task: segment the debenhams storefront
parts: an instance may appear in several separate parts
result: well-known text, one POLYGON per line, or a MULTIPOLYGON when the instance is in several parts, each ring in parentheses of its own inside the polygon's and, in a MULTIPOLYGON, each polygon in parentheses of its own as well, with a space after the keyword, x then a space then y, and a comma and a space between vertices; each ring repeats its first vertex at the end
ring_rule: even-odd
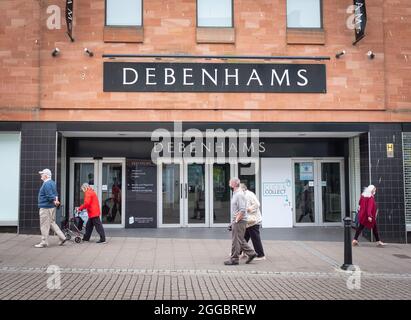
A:
MULTIPOLYGON (((6 122, 2 123, 2 153, 13 155, 2 159, 2 166, 17 172, 19 177, 15 187, 8 186, 11 201, 9 225, 17 225, 20 233, 38 233, 36 198, 40 182, 37 172, 45 166, 54 171, 63 204, 58 219, 70 217, 74 208, 82 203, 84 197, 79 187, 85 182, 91 184, 97 192, 102 207, 102 221, 108 228, 226 227, 230 219, 230 190, 228 184, 230 177, 238 176, 262 200, 263 228, 288 228, 302 226, 341 226, 343 217, 356 209, 362 187, 377 179, 401 185, 403 181, 403 137, 406 125, 399 124, 335 123, 169 122, 6 122), (397 151, 391 154, 376 145, 389 145, 397 151), (379 164, 387 163, 383 171, 371 164, 378 160, 379 164)), ((218 63, 152 63, 104 62, 104 92, 198 92, 311 93, 320 95, 326 93, 326 64, 218 63)), ((399 208, 383 208, 391 213, 390 219, 381 219, 380 225, 386 241, 405 242, 404 198, 400 197, 399 208)), ((387 192, 379 198, 384 207, 384 197, 393 196, 387 192)))

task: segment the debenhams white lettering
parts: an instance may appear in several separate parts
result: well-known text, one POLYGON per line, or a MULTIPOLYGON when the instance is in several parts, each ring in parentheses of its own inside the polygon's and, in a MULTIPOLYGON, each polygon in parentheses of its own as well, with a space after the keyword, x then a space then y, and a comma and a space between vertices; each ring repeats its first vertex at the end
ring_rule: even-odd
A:
MULTIPOLYGON (((214 73, 203 68, 201 70, 201 82, 197 85, 205 86, 212 85, 217 86, 219 82, 225 85, 223 86, 239 86, 240 81, 239 74, 239 69, 231 69, 225 68, 223 75, 219 74, 219 69, 214 69, 214 73), (218 81, 221 76, 223 77, 222 81, 218 81)), ((274 69, 271 70, 271 75, 270 79, 263 79, 256 69, 252 69, 250 74, 245 80, 246 87, 254 84, 262 87, 265 83, 271 87, 278 86, 280 87, 285 86, 290 87, 291 85, 289 69, 286 69, 281 73, 274 69)), ((163 82, 159 83, 168 86, 175 85, 177 80, 176 79, 175 70, 172 68, 165 68, 161 71, 158 71, 157 68, 145 68, 145 85, 150 86, 154 86, 158 84, 158 80, 163 82)), ((123 85, 134 85, 139 82, 139 71, 134 68, 125 68, 123 70, 123 85)), ((194 77, 192 68, 182 68, 182 86, 193 86, 198 84, 193 82, 194 77)), ((300 87, 308 86, 309 82, 306 69, 298 69, 297 74, 297 80, 296 84, 300 87)))

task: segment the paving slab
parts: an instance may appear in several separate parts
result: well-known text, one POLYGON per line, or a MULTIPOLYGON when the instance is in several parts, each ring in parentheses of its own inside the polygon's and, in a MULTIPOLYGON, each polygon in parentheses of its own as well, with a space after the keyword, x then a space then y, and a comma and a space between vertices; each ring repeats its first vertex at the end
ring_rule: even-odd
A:
POLYGON ((97 237, 93 237, 89 243, 68 242, 63 246, 57 246, 58 239, 51 236, 50 247, 41 250, 32 246, 39 241, 39 236, 25 235, 0 234, 0 299, 210 299, 381 299, 411 299, 411 245, 389 244, 384 248, 378 248, 370 242, 362 241, 360 246, 353 248, 353 262, 360 268, 355 272, 344 272, 339 268, 343 263, 343 245, 342 241, 310 239, 304 240, 263 240, 267 260, 253 262, 247 266, 242 259, 239 266, 224 266, 223 261, 227 259, 231 246, 231 241, 226 233, 226 238, 216 238, 185 236, 179 231, 175 238, 135 237, 107 236, 108 244, 96 244, 97 237), (51 274, 46 272, 50 265, 58 266, 61 279, 61 289, 52 291, 46 286, 51 274), (250 287, 246 291, 238 289, 238 280, 250 287))

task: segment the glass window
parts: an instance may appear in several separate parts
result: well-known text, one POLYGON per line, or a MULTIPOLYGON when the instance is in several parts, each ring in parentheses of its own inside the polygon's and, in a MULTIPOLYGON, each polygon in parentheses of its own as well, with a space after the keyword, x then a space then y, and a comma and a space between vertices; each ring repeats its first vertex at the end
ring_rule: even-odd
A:
POLYGON ((180 193, 182 190, 182 188, 180 192, 180 164, 163 164, 162 177, 162 197, 163 215, 162 219, 164 224, 180 224, 180 193))
POLYGON ((287 28, 322 28, 321 9, 321 0, 287 0, 287 28))
POLYGON ((197 0, 197 23, 198 27, 233 27, 232 12, 232 0, 197 0))
POLYGON ((106 0, 106 26, 142 26, 142 0, 106 0))
MULTIPOLYGON (((19 197, 20 195, 19 191, 20 163, 20 134, 10 134, 0 133, 0 166, 5 174, 12 178, 0 184, 0 199, 1 203, 0 210, 0 225, 13 226, 18 226, 19 207, 20 201, 19 197)), ((39 175, 37 175, 38 180, 36 186, 36 188, 41 185, 41 181, 39 179, 39 175)), ((33 170, 34 171, 30 173, 34 175, 37 173, 33 170)), ((32 164, 27 163, 27 166, 31 166, 32 164)), ((37 192, 37 189, 32 192, 37 192)))

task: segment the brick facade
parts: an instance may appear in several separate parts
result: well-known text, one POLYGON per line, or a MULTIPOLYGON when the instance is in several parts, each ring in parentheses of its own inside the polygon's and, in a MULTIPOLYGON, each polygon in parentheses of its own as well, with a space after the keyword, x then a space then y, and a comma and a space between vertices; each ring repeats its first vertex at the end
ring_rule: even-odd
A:
MULTIPOLYGON (((347 7, 352 4, 351 0, 323 0, 324 44, 288 44, 286 25, 286 0, 234 0, 235 43, 207 44, 197 42, 196 0, 144 1, 143 18, 142 43, 118 43, 104 42, 105 0, 75 1, 74 44, 65 34, 64 10, 65 0, 20 1, 3 0, 0 4, 0 120, 36 120, 59 121, 65 120, 168 121, 173 120, 218 121, 359 122, 405 122, 411 119, 408 109, 411 104, 411 66, 409 54, 411 45, 411 14, 409 1, 381 0, 367 1, 368 22, 365 39, 356 46, 352 45, 354 32, 346 27, 347 7), (327 94, 185 93, 104 93, 102 75, 104 54, 145 53, 212 55, 268 55, 330 56, 331 60, 327 62, 327 94), (58 5, 62 10, 62 29, 49 31, 47 24, 49 5, 58 5), (51 52, 57 46, 62 53, 53 59, 51 52), (86 47, 95 53, 91 59, 82 51, 86 47), (346 49, 346 54, 340 59, 335 59, 335 53, 346 49), (369 60, 366 54, 370 50, 376 53, 375 59, 369 60)), ((294 33, 292 42, 301 41, 294 33)))

